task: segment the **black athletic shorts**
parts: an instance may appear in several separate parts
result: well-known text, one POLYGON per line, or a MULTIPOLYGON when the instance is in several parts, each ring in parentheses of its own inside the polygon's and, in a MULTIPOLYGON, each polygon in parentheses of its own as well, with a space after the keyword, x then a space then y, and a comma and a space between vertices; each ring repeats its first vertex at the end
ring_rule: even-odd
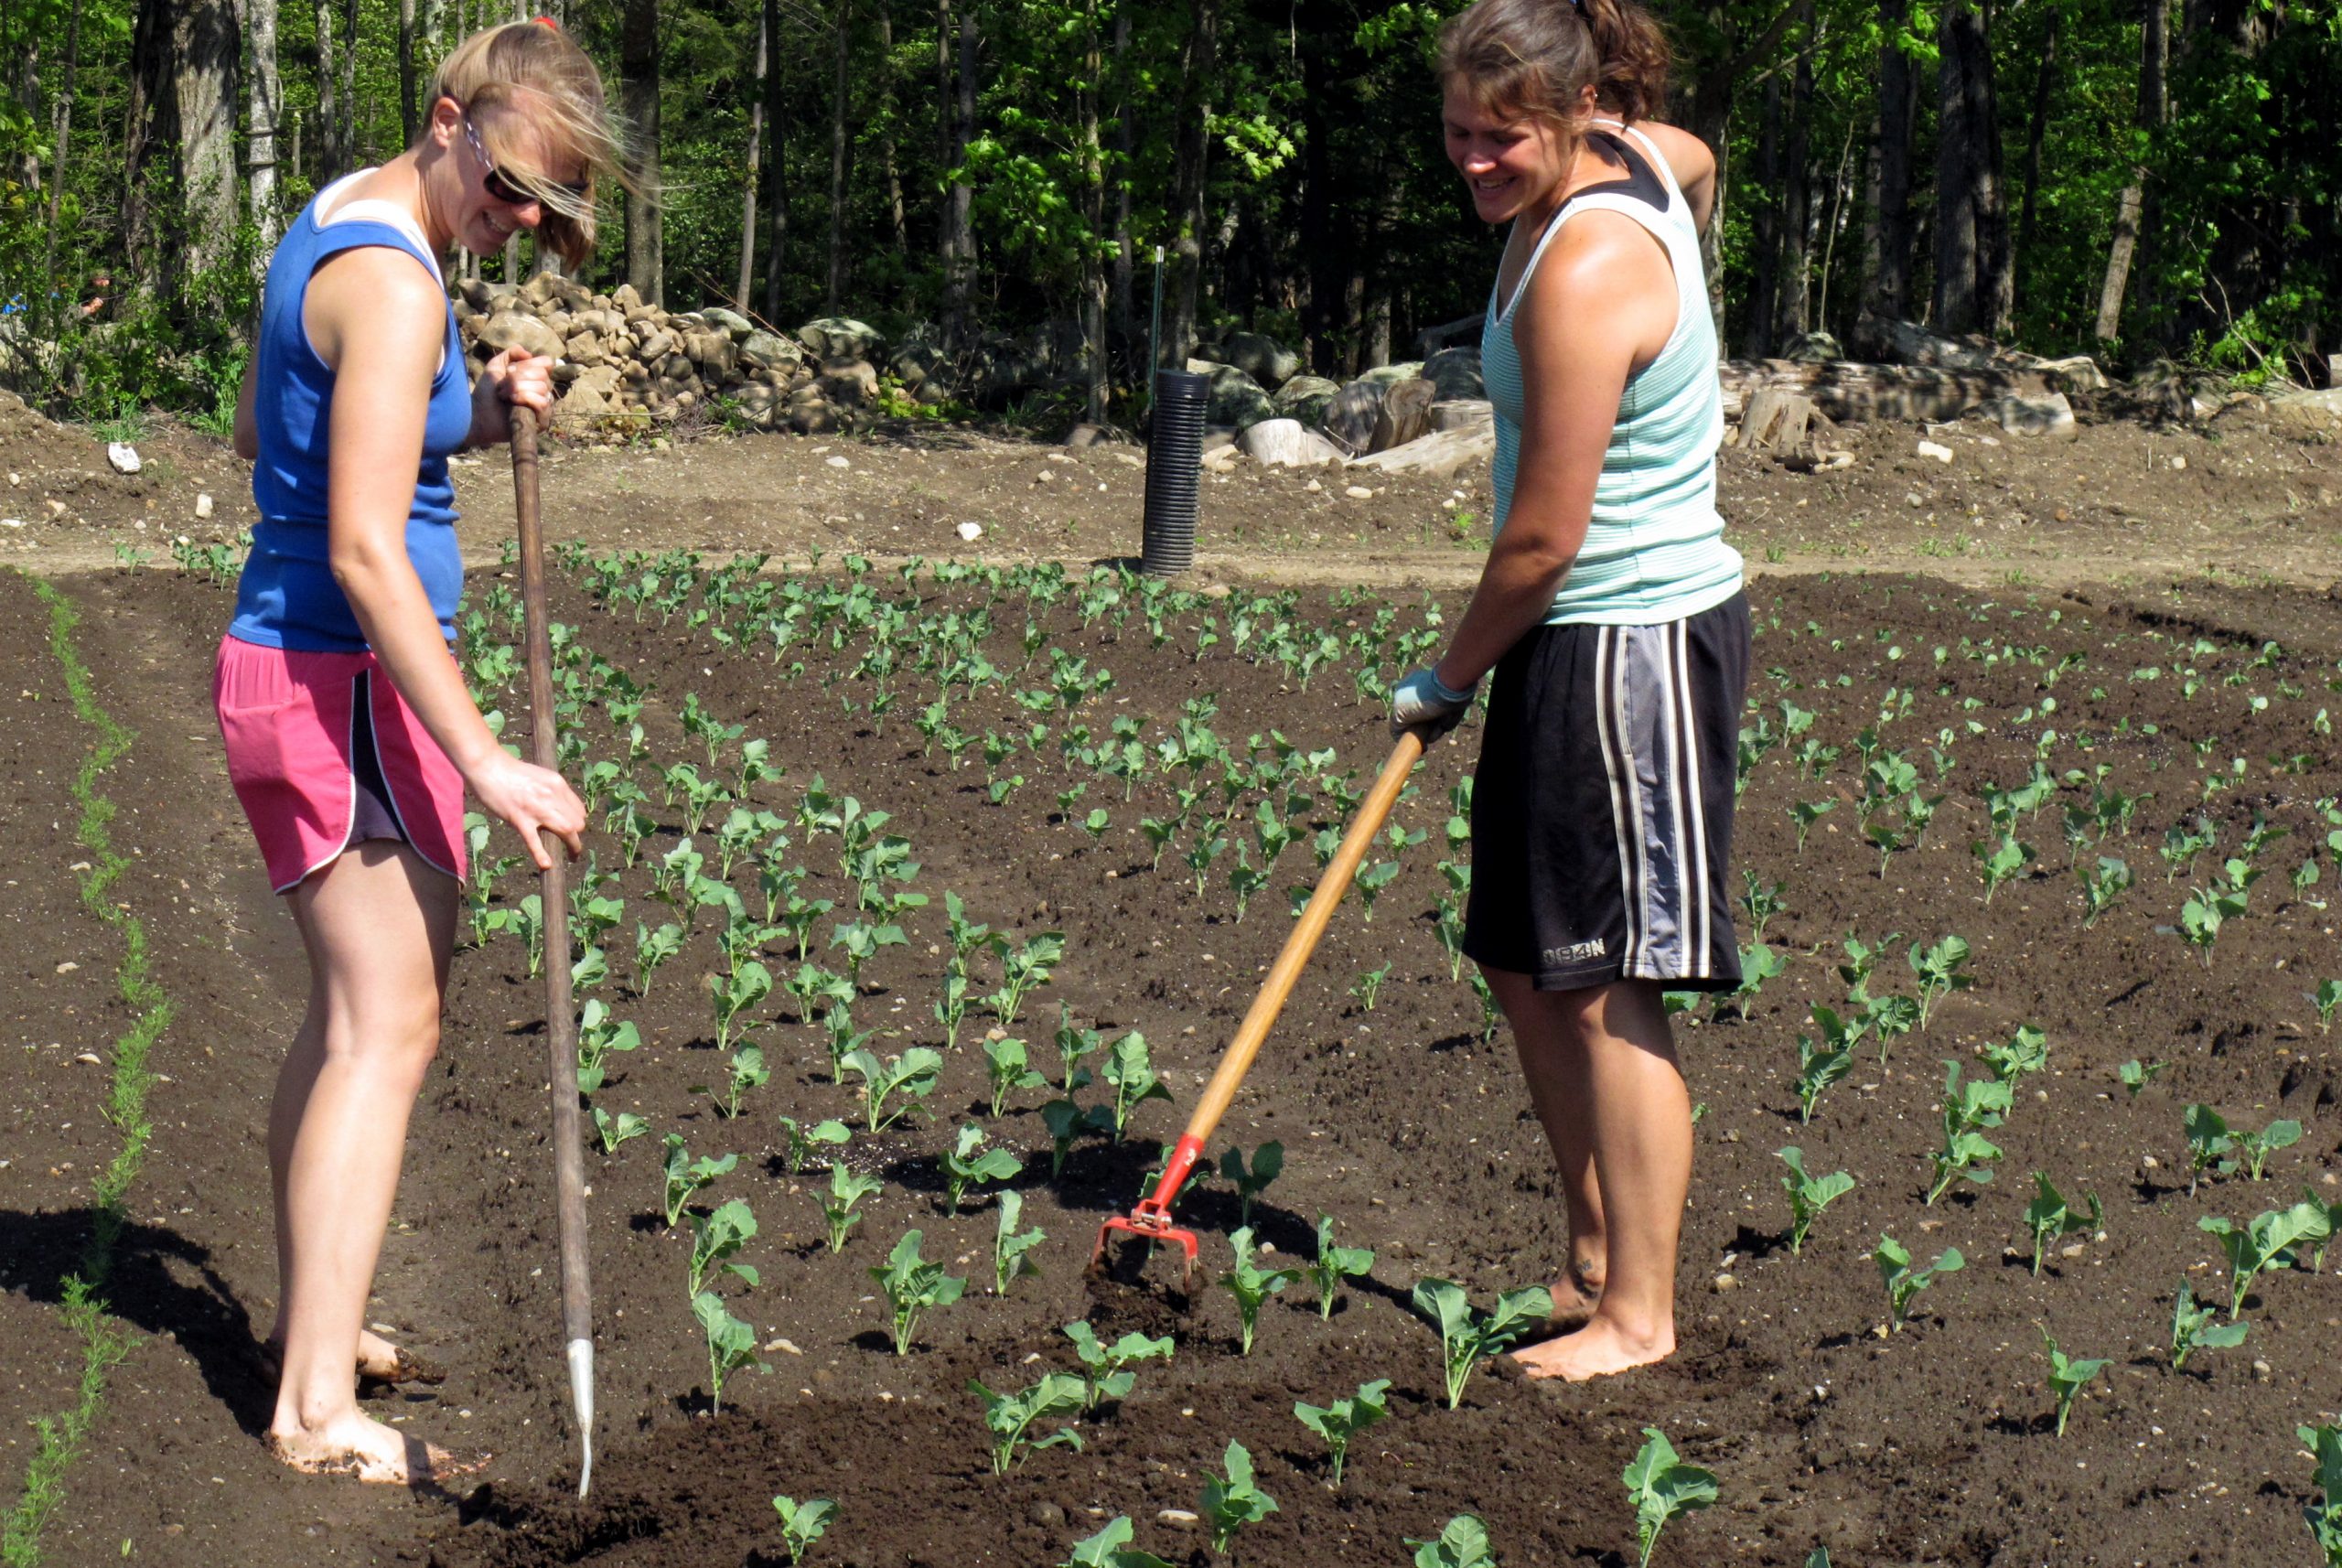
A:
POLYGON ((1546 625, 1527 633, 1496 666, 1472 805, 1473 873, 1463 951, 1484 967, 1532 975, 1537 990, 1564 991, 1640 978, 1678 990, 1730 990, 1741 981, 1727 875, 1734 811, 1737 735, 1750 658, 1750 613, 1745 594, 1682 620, 1649 626, 1546 625))

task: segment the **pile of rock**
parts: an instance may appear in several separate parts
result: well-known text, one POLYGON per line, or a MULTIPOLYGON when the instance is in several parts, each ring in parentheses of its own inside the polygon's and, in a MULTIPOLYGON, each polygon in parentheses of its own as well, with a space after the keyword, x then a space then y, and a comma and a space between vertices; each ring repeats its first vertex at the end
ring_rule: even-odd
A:
POLYGON ((937 373, 943 357, 918 341, 903 343, 890 356, 878 331, 845 317, 822 317, 784 337, 720 306, 674 314, 643 302, 629 285, 603 295, 554 274, 542 274, 519 286, 467 280, 453 303, 467 351, 481 361, 511 346, 558 358, 556 423, 588 430, 618 421, 670 421, 704 410, 754 428, 814 434, 867 423, 877 412, 882 361, 912 401, 933 403, 949 396, 949 385, 937 373))
POLYGON ((1346 462, 1387 471, 1418 471, 1445 476, 1494 451, 1494 427, 1477 348, 1443 349, 1425 360, 1377 368, 1347 383, 1300 373, 1296 357, 1266 337, 1236 332, 1208 347, 1213 357, 1189 360, 1187 370, 1211 376, 1207 424, 1232 435, 1231 450, 1271 466, 1306 467, 1346 462))

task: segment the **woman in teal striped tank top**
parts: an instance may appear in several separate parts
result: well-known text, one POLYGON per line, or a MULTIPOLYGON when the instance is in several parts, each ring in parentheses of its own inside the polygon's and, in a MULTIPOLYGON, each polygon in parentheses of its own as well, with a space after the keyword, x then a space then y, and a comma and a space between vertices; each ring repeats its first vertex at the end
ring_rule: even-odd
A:
POLYGON ((1444 29, 1439 65, 1447 150, 1483 221, 1510 225, 1482 338, 1484 371, 1497 421, 1495 537, 1480 583, 1442 659, 1400 683, 1392 724, 1445 733, 1492 675, 1473 811, 1474 872, 1465 942, 1512 1026, 1531 1101, 1552 1145, 1566 1200, 1569 1254, 1554 1286, 1555 1336, 1518 1353, 1531 1375, 1586 1379, 1662 1359, 1674 1350, 1673 1287, 1692 1150, 1689 1101, 1662 1003, 1662 990, 1730 990, 1740 979, 1727 884, 1736 727, 1746 683, 1749 630, 1740 558, 1722 539, 1714 461, 1723 431, 1715 332, 1708 312, 1699 242, 1713 201, 1714 160, 1697 138, 1649 121, 1663 98, 1670 61, 1660 28, 1634 0, 1479 0, 1444 29))

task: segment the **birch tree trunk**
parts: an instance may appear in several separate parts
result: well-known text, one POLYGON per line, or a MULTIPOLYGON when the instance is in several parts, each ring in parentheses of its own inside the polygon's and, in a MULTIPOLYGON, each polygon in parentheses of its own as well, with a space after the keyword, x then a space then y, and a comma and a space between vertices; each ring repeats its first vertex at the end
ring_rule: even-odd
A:
POLYGON ((769 231, 768 241, 763 316, 769 323, 780 321, 787 258, 789 205, 786 175, 786 135, 788 121, 784 113, 784 70, 779 68, 780 43, 779 0, 763 0, 761 30, 769 43, 773 62, 764 81, 765 118, 769 127, 768 207, 769 231))
POLYGON ((415 139, 418 123, 416 65, 417 22, 415 0, 399 0, 398 27, 398 89, 403 146, 411 146, 415 139))
POLYGON ((663 230, 659 198, 661 146, 660 113, 661 87, 658 0, 626 0, 620 41, 621 107, 634 128, 634 171, 638 190, 628 192, 625 202, 627 279, 646 304, 663 305, 663 230))
POLYGON ((1175 137, 1174 272, 1170 320, 1166 324, 1171 366, 1181 369, 1193 351, 1198 325, 1206 223, 1208 129, 1217 58, 1219 0, 1192 0, 1191 28, 1183 51, 1181 113, 1175 137))
POLYGON ((743 186, 741 237, 733 308, 745 315, 748 311, 756 247, 756 220, 768 68, 768 38, 766 16, 760 10, 756 56, 754 94, 751 98, 743 186))
POLYGON ((338 130, 341 121, 338 111, 338 81, 336 59, 333 0, 318 0, 316 8, 316 34, 317 55, 317 138, 320 166, 317 185, 321 188, 346 171, 344 149, 339 145, 338 130))
POLYGON ((277 0, 244 0, 246 54, 250 70, 248 115, 247 171, 247 208, 257 236, 254 265, 256 275, 264 276, 267 262, 280 234, 277 191, 277 134, 282 108, 282 91, 277 64, 277 0))
POLYGON ((825 311, 835 316, 841 309, 845 277, 848 229, 846 209, 849 129, 852 0, 838 0, 834 42, 834 71, 832 110, 832 151, 829 188, 830 205, 825 311))
POLYGON ((1864 273, 1861 316, 1882 320, 1906 319, 1910 312, 1909 290, 1914 257, 1914 236, 1910 206, 1918 80, 1899 38, 1909 23, 1909 0, 1882 0, 1879 12, 1883 38, 1878 59, 1875 140, 1871 157, 1870 189, 1864 239, 1864 273))
POLYGON ((1102 425, 1107 414, 1107 349, 1105 330, 1106 280, 1101 247, 1103 236, 1103 167, 1099 120, 1100 77, 1102 68, 1096 0, 1086 0, 1084 14, 1084 50, 1078 103, 1082 167, 1081 327, 1084 345, 1088 421, 1102 425))
MULTIPOLYGON (((48 290, 59 289, 56 271, 57 242, 66 171, 69 166, 70 138, 77 80, 82 0, 72 0, 61 67, 62 76, 51 105, 52 154, 49 178, 49 193, 45 225, 43 264, 39 282, 48 290)), ((55 322, 52 311, 49 328, 54 332, 55 322)))
MULTIPOLYGON (((2132 180, 2121 193, 2095 327, 2095 335, 2101 343, 2120 337, 2121 318, 2143 223, 2147 192, 2145 164, 2134 164, 2132 180)), ((2143 43, 2137 122, 2141 142, 2149 142, 2168 119, 2166 80, 2169 56, 2169 0, 2143 0, 2143 43)))
POLYGON ((240 33, 231 0, 178 0, 175 6, 173 91, 176 102, 177 159, 185 226, 181 260, 187 274, 206 273, 225 263, 232 252, 238 223, 236 162, 237 91, 240 33))
POLYGON ((897 254, 906 253, 908 248, 905 209, 898 161, 898 141, 896 119, 897 103, 895 84, 890 0, 879 0, 877 25, 879 53, 879 97, 878 118, 881 130, 881 162, 889 207, 893 242, 897 254))
MULTIPOLYGON (((945 292, 945 319, 948 338, 956 345, 967 331, 974 259, 972 223, 972 188, 963 180, 955 180, 950 190, 947 224, 947 272, 945 292)), ((949 167, 961 167, 975 134, 976 68, 980 25, 973 0, 962 0, 958 19, 955 112, 949 167)))

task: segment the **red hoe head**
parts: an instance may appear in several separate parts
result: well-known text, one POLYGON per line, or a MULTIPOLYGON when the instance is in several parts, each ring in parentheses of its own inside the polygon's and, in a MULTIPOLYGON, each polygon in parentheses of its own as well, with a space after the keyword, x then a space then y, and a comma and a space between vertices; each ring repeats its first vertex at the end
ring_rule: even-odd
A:
POLYGON ((1169 1207, 1203 1152, 1202 1139, 1184 1135, 1176 1145, 1170 1159, 1151 1195, 1141 1201, 1130 1215, 1112 1217, 1101 1225, 1090 1264, 1093 1271, 1102 1264, 1111 1237, 1117 1231, 1153 1243, 1175 1242, 1183 1251, 1183 1290, 1191 1286, 1198 1258, 1198 1240, 1193 1231, 1173 1225, 1169 1207))

